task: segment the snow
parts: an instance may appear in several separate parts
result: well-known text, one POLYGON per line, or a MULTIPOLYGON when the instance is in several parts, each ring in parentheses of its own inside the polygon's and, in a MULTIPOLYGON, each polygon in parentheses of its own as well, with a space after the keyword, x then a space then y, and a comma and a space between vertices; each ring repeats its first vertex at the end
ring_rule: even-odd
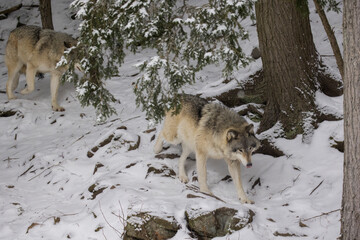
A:
POLYGON ((214 29, 214 33, 218 33, 226 30, 228 28, 224 25, 219 25, 215 31, 214 29))
MULTIPOLYGON (((126 218, 137 211, 145 211, 164 218, 173 216, 182 227, 173 239, 192 239, 187 231, 184 213, 186 209, 200 209, 205 212, 224 206, 237 209, 240 216, 249 209, 256 213, 253 222, 247 227, 228 236, 215 238, 219 240, 232 239, 260 240, 265 239, 286 239, 273 233, 295 234, 297 239, 336 239, 340 232, 340 215, 342 188, 343 153, 331 147, 331 139, 343 140, 343 121, 322 122, 306 144, 299 135, 295 140, 274 139, 275 145, 287 155, 277 158, 260 154, 253 155, 253 168, 242 168, 243 185, 250 199, 255 201, 255 205, 242 205, 238 199, 233 182, 220 181, 229 174, 225 162, 210 159, 208 163, 208 184, 213 193, 225 202, 198 193, 198 181, 191 181, 184 185, 175 176, 166 177, 148 172, 149 167, 173 169, 177 175, 177 159, 156 159, 153 152, 153 136, 158 134, 162 124, 155 126, 157 131, 152 131, 153 123, 146 120, 145 114, 135 106, 135 97, 132 91, 132 83, 136 81, 138 70, 134 65, 153 58, 153 51, 145 50, 135 55, 128 55, 120 69, 120 75, 108 81, 106 85, 121 103, 115 106, 118 114, 102 124, 97 124, 95 110, 90 107, 81 108, 75 94, 81 94, 81 87, 77 92, 70 82, 60 86, 59 103, 66 108, 66 112, 53 112, 51 108, 49 75, 36 81, 36 91, 23 97, 18 91, 25 86, 25 78, 21 77, 15 100, 8 101, 5 93, 7 73, 3 55, 9 32, 16 27, 18 16, 21 22, 41 26, 37 8, 24 7, 0 22, 0 57, 0 110, 13 110, 18 112, 13 116, 0 118, 0 239, 121 239, 126 218), (93 148, 100 145, 113 134, 113 141, 94 152, 93 148), (130 146, 136 145, 139 136, 140 142, 139 148, 129 151, 130 146), (203 198, 188 199, 187 194, 196 194, 203 198), (253 185, 259 177, 262 185, 253 185), (87 155, 89 151, 95 153, 90 159, 87 155), (97 196, 94 191, 102 189, 97 196)), ((193 94, 201 93, 207 98, 236 87, 237 81, 225 84, 219 67, 209 66, 200 73, 204 80, 186 88, 185 92, 193 94)), ((76 12, 68 8, 71 0, 52 1, 55 29, 77 36, 78 22, 69 17, 76 12)), ((312 29, 317 48, 321 55, 333 54, 318 16, 310 2, 312 29)), ((330 98, 317 91, 316 100, 318 106, 328 112, 342 116, 342 97, 330 98)), ((261 68, 261 60, 257 60, 233 74, 240 83, 261 68)), ((243 43, 244 51, 249 54, 258 43, 256 30, 248 20, 247 27, 251 40, 243 43)), ((342 39, 341 15, 328 13, 341 48, 342 39)), ((196 176, 195 161, 187 160, 186 167, 189 178, 196 176)), ((324 57, 324 61, 331 69, 333 75, 338 75, 334 57, 324 57)), ((19 4, 20 0, 0 2, 0 9, 19 4)), ((163 152, 180 154, 182 149, 178 146, 173 146, 163 152)), ((274 134, 280 129, 278 125, 261 135, 274 134)), ((23 0, 23 4, 28 6, 37 1, 23 0)))

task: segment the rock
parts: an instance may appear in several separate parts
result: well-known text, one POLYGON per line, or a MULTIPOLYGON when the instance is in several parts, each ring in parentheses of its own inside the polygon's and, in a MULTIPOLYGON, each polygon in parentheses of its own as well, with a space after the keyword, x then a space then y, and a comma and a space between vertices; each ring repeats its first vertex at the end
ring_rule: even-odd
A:
POLYGON ((141 212, 134 215, 129 216, 127 220, 127 224, 125 230, 124 240, 146 240, 150 239, 155 240, 163 240, 172 238, 177 232, 181 228, 177 222, 173 217, 169 217, 165 219, 155 216, 153 216, 148 213, 141 212))
POLYGON ((211 239, 215 237, 220 237, 224 236, 229 233, 240 230, 253 221, 253 217, 255 214, 252 210, 248 210, 247 214, 242 217, 238 216, 238 211, 234 209, 223 207, 210 212, 207 212, 200 215, 196 212, 200 210, 190 210, 185 212, 185 214, 188 225, 189 230, 199 239, 211 239))
POLYGON ((2 110, 4 111, 0 111, 0 117, 9 117, 14 116, 17 112, 18 111, 10 110, 2 110))
POLYGON ((128 149, 128 151, 132 151, 138 149, 140 144, 141 139, 140 136, 136 136, 138 137, 137 141, 134 145, 130 145, 128 149))
POLYGON ((267 139, 263 139, 262 138, 260 147, 257 149, 255 153, 259 153, 272 156, 276 158, 279 157, 283 156, 285 155, 283 151, 282 151, 278 148, 270 141, 267 139))
POLYGON ((151 175, 159 175, 163 177, 168 177, 175 178, 176 176, 176 174, 174 170, 163 164, 162 163, 160 167, 153 166, 149 164, 148 167, 149 167, 145 178, 148 178, 150 174, 151 175))
POLYGON ((7 16, 4 14, 0 14, 0 20, 7 19, 7 16))
POLYGON ((344 153, 344 140, 337 140, 333 137, 331 135, 330 140, 330 145, 331 147, 336 149, 341 152, 344 153))
POLYGON ((90 197, 89 200, 94 200, 97 196, 98 195, 102 193, 106 188, 107 190, 107 187, 103 186, 105 187, 98 187, 98 183, 94 183, 96 184, 92 184, 88 189, 88 191, 92 193, 91 199, 90 197))
POLYGON ((163 153, 164 154, 159 154, 155 155, 155 158, 162 159, 168 158, 171 159, 179 158, 181 156, 177 154, 173 154, 163 153))
POLYGON ((110 135, 96 146, 91 149, 91 150, 87 152, 87 157, 89 158, 93 157, 95 153, 99 150, 99 148, 103 147, 111 142, 114 137, 114 134, 112 134, 110 135))
POLYGON ((251 53, 251 57, 255 59, 255 60, 261 57, 261 53, 258 47, 255 47, 252 51, 251 53))

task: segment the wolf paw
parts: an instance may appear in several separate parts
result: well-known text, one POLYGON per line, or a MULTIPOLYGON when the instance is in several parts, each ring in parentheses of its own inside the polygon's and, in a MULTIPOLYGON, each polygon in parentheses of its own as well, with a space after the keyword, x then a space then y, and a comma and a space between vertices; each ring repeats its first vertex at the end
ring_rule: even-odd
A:
POLYGON ((9 97, 8 95, 8 100, 12 100, 16 99, 15 95, 10 95, 9 97))
POLYGON ((161 152, 163 148, 162 149, 162 145, 157 146, 159 145, 155 145, 153 149, 154 153, 157 154, 161 152))
POLYGON ((24 88, 23 91, 22 89, 20 93, 24 95, 28 94, 34 91, 32 90, 34 89, 24 88))
POLYGON ((246 198, 240 198, 241 203, 244 204, 254 204, 254 201, 251 200, 245 197, 246 198))
POLYGON ((180 181, 184 183, 188 183, 189 182, 189 178, 185 175, 179 175, 179 177, 180 181))
POLYGON ((61 112, 66 110, 62 107, 58 105, 56 106, 52 106, 53 111, 61 111, 61 112))

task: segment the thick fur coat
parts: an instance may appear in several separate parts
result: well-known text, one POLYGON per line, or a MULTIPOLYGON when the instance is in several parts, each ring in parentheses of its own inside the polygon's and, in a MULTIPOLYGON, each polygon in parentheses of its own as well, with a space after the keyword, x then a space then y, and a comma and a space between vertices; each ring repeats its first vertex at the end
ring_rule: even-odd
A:
POLYGON ((179 160, 179 177, 182 182, 188 182, 188 178, 185 169, 185 162, 188 156, 192 152, 196 154, 196 162, 200 191, 208 194, 212 194, 208 187, 207 182, 206 162, 208 158, 217 159, 224 159, 228 165, 228 169, 237 189, 239 199, 244 203, 253 203, 247 197, 242 187, 240 171, 240 163, 248 167, 252 167, 251 154, 258 148, 260 144, 259 140, 254 136, 253 124, 248 124, 244 118, 240 116, 235 112, 219 104, 213 103, 209 103, 205 100, 196 96, 184 95, 182 99, 182 107, 180 112, 177 116, 170 110, 166 115, 163 128, 160 132, 154 148, 155 154, 162 150, 163 139, 171 144, 182 144, 182 153, 179 160))
POLYGON ((42 29, 36 26, 29 26, 25 25, 17 28, 11 32, 6 46, 5 61, 8 71, 8 79, 6 88, 8 99, 15 99, 14 90, 17 88, 20 74, 25 72, 27 87, 20 92, 23 94, 31 93, 35 87, 35 76, 37 72, 44 73, 51 73, 51 101, 53 110, 58 111, 64 111, 64 108, 57 103, 57 98, 60 78, 67 69, 67 67, 63 66, 56 68, 57 63, 59 62, 64 53, 65 49, 76 45, 77 41, 69 35, 67 34, 47 29, 42 29))

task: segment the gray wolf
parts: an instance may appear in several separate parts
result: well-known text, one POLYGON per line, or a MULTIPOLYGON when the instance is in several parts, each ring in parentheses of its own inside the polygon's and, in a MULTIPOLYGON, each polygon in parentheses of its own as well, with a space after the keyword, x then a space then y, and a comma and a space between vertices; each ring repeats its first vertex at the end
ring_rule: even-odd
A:
POLYGON ((230 174, 236 187, 239 199, 243 203, 254 203, 246 195, 243 189, 240 172, 240 163, 247 167, 252 167, 251 155, 260 145, 260 141, 254 136, 254 125, 246 123, 246 120, 235 112, 226 107, 216 103, 209 103, 205 100, 196 96, 184 95, 181 102, 182 106, 179 114, 175 115, 173 110, 169 110, 166 114, 162 130, 160 132, 154 147, 154 152, 158 153, 162 150, 163 140, 174 145, 181 144, 182 148, 182 153, 179 160, 179 179, 185 183, 189 181, 185 169, 185 161, 190 153, 195 153, 200 191, 208 194, 212 194, 207 185, 207 178, 206 163, 208 158, 217 159, 224 159, 227 163, 230 174))
POLYGON ((18 85, 20 73, 25 73, 27 86, 21 92, 21 94, 29 94, 35 89, 35 76, 37 72, 42 73, 51 73, 51 99, 52 109, 55 111, 62 111, 66 110, 57 103, 57 98, 60 79, 63 73, 67 70, 67 66, 55 67, 63 55, 65 50, 77 44, 77 40, 67 34, 47 29, 42 29, 36 26, 29 26, 25 25, 17 28, 11 31, 6 47, 5 58, 5 62, 8 69, 8 80, 6 86, 6 90, 8 99, 15 99, 14 91, 18 85))

